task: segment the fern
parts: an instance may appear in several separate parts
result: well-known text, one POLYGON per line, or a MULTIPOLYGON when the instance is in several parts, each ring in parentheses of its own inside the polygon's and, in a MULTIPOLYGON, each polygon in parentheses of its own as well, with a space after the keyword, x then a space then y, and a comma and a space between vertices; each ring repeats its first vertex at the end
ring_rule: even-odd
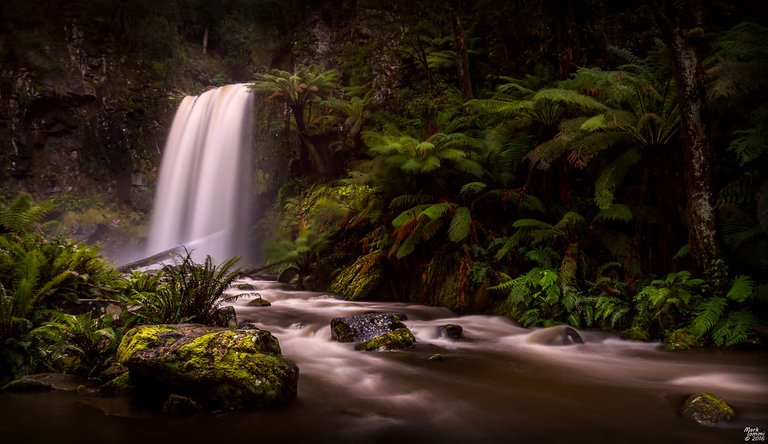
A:
POLYGON ((717 346, 724 347, 730 347, 747 341, 753 329, 755 322, 754 316, 751 312, 744 310, 730 313, 725 320, 716 326, 712 334, 712 339, 717 346))
POLYGON ((0 207, 0 228, 14 232, 23 232, 31 230, 37 224, 44 220, 55 206, 53 200, 45 200, 35 203, 33 197, 27 193, 20 193, 7 207, 0 207))
POLYGON ((614 192, 630 168, 639 162, 641 158, 641 152, 637 149, 630 149, 621 154, 616 160, 604 168, 595 183, 595 203, 601 210, 609 208, 613 204, 614 192))
POLYGON ((735 277, 729 290, 726 296, 729 299, 738 302, 742 302, 752 294, 755 286, 755 284, 751 277, 743 275, 740 275, 735 277))
POLYGON ((469 234, 472 219, 470 209, 466 207, 458 207, 456 210, 448 230, 448 237, 453 242, 459 242, 465 239, 469 234))
POLYGON ((568 106, 572 106, 586 111, 601 112, 607 111, 608 107, 602 103, 590 97, 573 90, 561 89, 555 89, 551 88, 539 90, 534 96, 532 100, 546 100, 568 106))
POLYGON ((726 298, 713 297, 701 303, 695 311, 695 317, 691 323, 692 332, 698 337, 702 337, 706 334, 717 324, 724 312, 727 302, 726 298))
POLYGON ((623 204, 612 203, 610 206, 599 211, 592 220, 593 223, 600 221, 616 221, 627 222, 633 219, 632 210, 627 206, 623 204))

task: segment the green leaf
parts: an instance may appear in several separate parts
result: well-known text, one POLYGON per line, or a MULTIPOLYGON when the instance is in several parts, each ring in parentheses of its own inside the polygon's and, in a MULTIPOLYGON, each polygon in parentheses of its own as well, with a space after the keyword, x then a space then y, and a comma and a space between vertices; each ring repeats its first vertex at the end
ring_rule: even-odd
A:
POLYGON ((453 242, 459 242, 465 239, 469 235, 472 219, 470 209, 464 206, 457 208, 448 230, 448 237, 453 242))
POLYGON ((594 218, 592 222, 605 221, 616 221, 627 222, 633 219, 633 215, 631 209, 626 205, 622 204, 612 203, 610 206, 604 209, 600 210, 594 218))
POLYGON ((738 302, 742 302, 751 295, 754 289, 754 282, 749 276, 743 275, 737 275, 734 279, 730 289, 727 294, 727 298, 738 302))
POLYGON ((705 301, 699 305, 696 311, 696 316, 691 324, 693 334, 698 337, 702 337, 716 325, 723 313, 727 302, 725 298, 714 297, 705 301))

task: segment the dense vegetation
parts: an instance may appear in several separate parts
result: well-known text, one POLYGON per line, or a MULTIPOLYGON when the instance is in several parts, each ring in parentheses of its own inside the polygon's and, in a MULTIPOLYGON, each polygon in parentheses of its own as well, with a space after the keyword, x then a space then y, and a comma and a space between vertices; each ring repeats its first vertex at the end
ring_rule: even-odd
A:
POLYGON ((233 269, 237 257, 215 266, 209 257, 201 264, 193 263, 190 253, 176 258, 174 263, 154 272, 137 271, 121 276, 108 261, 100 256, 97 247, 84 245, 62 236, 44 233, 54 222, 42 223, 55 204, 50 200, 35 203, 29 194, 21 194, 8 205, 0 208, 0 383, 30 372, 45 370, 60 371, 94 377, 109 368, 123 332, 138 324, 195 322, 207 325, 228 326, 230 320, 220 306, 232 297, 222 297, 222 293, 238 275, 239 269, 233 269))
MULTIPOLYGON (((123 99, 116 105, 136 114, 135 91, 191 93, 232 81, 252 81, 268 112, 256 114, 263 133, 279 134, 281 154, 293 160, 291 179, 283 186, 267 225, 274 228, 267 250, 283 278, 303 288, 333 291, 349 299, 376 298, 447 306, 455 311, 505 314, 527 327, 560 323, 619 331, 638 339, 665 339, 671 349, 699 344, 729 347, 753 341, 768 318, 768 131, 768 35, 763 8, 680 1, 605 2, 600 0, 447 2, 439 7, 427 2, 322 2, 206 2, 174 0, 81 2, 54 15, 61 2, 4 1, 0 55, 10 69, 28 70, 44 83, 57 77, 60 24, 74 24, 84 36, 83 47, 104 45, 111 54, 120 54, 125 75, 111 84, 123 99), (330 26, 331 59, 318 60, 310 48, 316 23, 330 26)), ((93 247, 77 243, 46 221, 53 203, 21 194, 0 209, 0 380, 47 367, 92 376, 107 368, 120 333, 135 323, 184 322, 222 323, 220 293, 234 279, 233 262, 193 264, 188 254, 155 274, 118 275, 93 247), (84 299, 107 300, 128 309, 123 317, 70 309, 84 299)))
MULTIPOLYGON (((655 30, 644 45, 590 47, 581 60, 537 58, 533 72, 508 63, 509 72, 487 72, 502 42, 477 19, 491 1, 473 6, 428 9, 429 21, 400 28, 398 62, 408 76, 383 100, 373 78, 310 66, 258 75, 253 88, 269 95, 267 103, 283 109, 297 138, 286 138, 285 148, 298 147, 297 177, 285 186, 278 206, 283 218, 271 248, 271 257, 297 276, 298 285, 334 291, 350 299, 373 297, 443 305, 460 312, 501 312, 529 327, 557 323, 622 331, 632 338, 667 339, 671 349, 705 343, 728 347, 748 341, 766 318, 768 255, 765 132, 767 28, 754 22, 714 23, 702 31, 703 16, 676 9, 679 1, 660 6, 653 2, 632 6, 655 30), (342 79, 368 80, 366 84, 344 84, 342 79), (685 65, 694 53, 696 66, 685 65), (690 48, 678 48, 681 37, 690 48), (470 26, 456 28, 456 19, 470 26)), ((587 26, 577 18, 567 17, 564 26, 587 26)), ((289 134, 283 119, 273 122, 289 134)))

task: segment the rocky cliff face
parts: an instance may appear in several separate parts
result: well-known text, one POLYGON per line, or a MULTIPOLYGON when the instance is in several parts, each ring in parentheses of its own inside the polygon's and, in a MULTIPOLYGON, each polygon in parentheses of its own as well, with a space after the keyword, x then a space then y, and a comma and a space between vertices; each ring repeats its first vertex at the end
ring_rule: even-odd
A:
POLYGON ((146 210, 151 206, 151 188, 156 160, 160 153, 166 123, 172 116, 174 105, 171 97, 156 97, 156 91, 143 90, 139 84, 133 88, 125 74, 122 59, 105 45, 102 53, 92 54, 83 49, 84 34, 72 23, 62 30, 63 47, 50 49, 48 65, 55 66, 50 70, 31 70, 26 67, 1 70, 0 75, 0 138, 2 162, 0 181, 5 187, 29 192, 40 198, 65 193, 99 193, 137 209, 146 210))

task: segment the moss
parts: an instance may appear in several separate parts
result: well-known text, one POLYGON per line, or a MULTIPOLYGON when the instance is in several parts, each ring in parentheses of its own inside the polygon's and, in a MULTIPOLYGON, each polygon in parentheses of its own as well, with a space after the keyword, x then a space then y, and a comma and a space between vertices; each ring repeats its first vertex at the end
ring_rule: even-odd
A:
POLYGON ((383 253, 377 251, 358 258, 353 264, 341 270, 329 287, 330 291, 343 296, 348 300, 354 300, 363 299, 372 295, 381 283, 384 276, 383 267, 383 253))
POLYGON ((135 390, 135 386, 128 372, 126 372, 105 383, 99 389, 100 393, 107 395, 116 395, 129 393, 135 390))
POLYGON ((735 412, 733 408, 720 398, 710 393, 697 393, 690 396, 685 402, 681 410, 681 414, 686 418, 695 422, 700 425, 713 425, 721 421, 732 420, 735 416, 735 412))
POLYGON ((699 342, 696 337, 686 330, 684 329, 679 329, 667 335, 661 348, 666 351, 684 351, 699 346, 699 342))
POLYGON ((409 347, 415 342, 415 338, 408 328, 398 328, 395 331, 381 335, 358 345, 355 349, 366 351, 401 349, 409 347))
MULTIPOLYGON (((130 330, 124 335, 116 352, 116 359, 118 363, 124 363, 134 355, 152 345, 161 340, 161 334, 174 331, 172 327, 160 325, 142 325, 130 330)), ((171 341, 175 338, 166 338, 166 341, 171 341)))
POLYGON ((625 339, 640 341, 648 341, 649 337, 648 332, 644 329, 638 326, 634 326, 621 332, 621 337, 625 339))
POLYGON ((427 360, 432 361, 444 361, 444 357, 439 353, 437 353, 430 356, 431 357, 427 360))

